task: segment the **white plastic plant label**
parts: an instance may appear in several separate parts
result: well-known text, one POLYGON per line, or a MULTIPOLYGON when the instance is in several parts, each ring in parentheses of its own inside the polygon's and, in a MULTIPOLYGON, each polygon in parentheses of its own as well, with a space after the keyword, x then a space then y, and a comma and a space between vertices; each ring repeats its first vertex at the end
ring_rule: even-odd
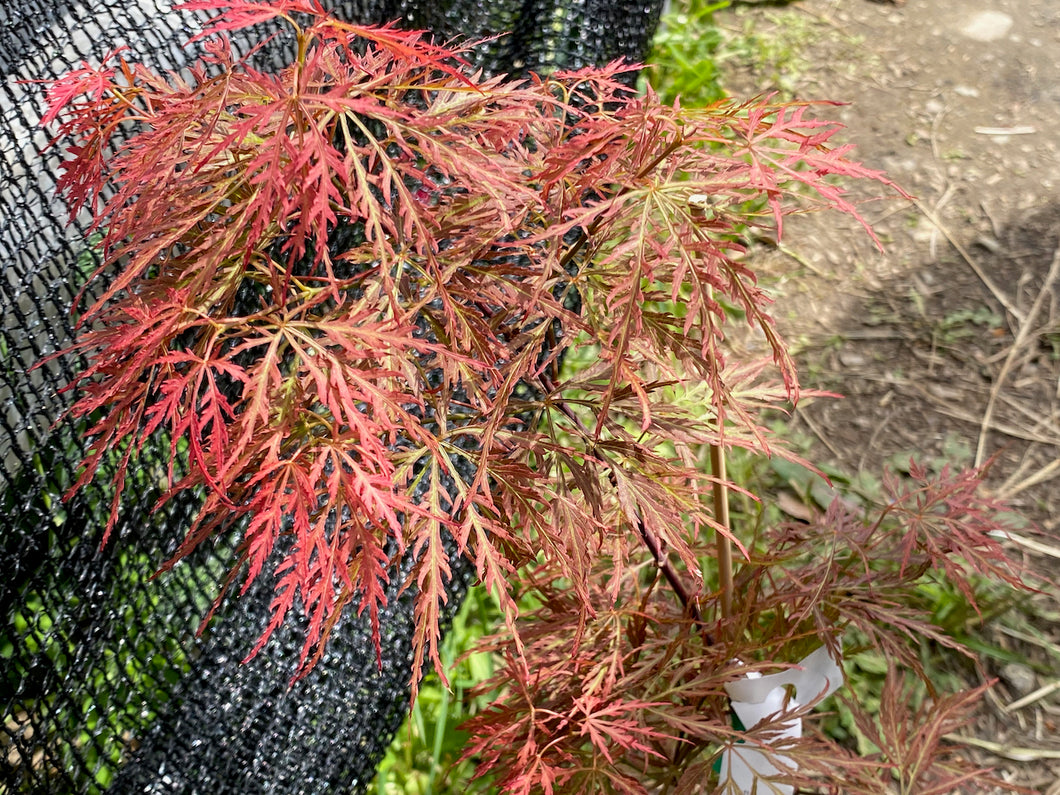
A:
MULTIPOLYGON (((745 728, 752 729, 766 718, 782 711, 796 711, 801 706, 827 697, 843 684, 844 678, 842 670, 826 648, 822 646, 799 662, 795 668, 765 676, 752 671, 743 679, 726 685, 732 708, 745 728), (794 687, 794 698, 786 698, 786 688, 794 687)), ((732 744, 724 751, 721 761, 721 781, 726 784, 724 792, 743 795, 792 795, 795 787, 766 780, 797 768, 792 759, 779 754, 768 755, 748 744, 732 744)), ((780 728, 773 737, 773 741, 802 736, 802 718, 777 723, 780 728)))

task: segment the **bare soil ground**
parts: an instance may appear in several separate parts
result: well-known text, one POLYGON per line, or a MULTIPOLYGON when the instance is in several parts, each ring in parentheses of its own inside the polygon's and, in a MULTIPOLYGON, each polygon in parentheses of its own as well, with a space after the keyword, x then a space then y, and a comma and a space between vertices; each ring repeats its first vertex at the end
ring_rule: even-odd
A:
POLYGON ((844 400, 821 400, 799 407, 792 426, 814 436, 818 459, 850 472, 877 472, 908 457, 970 466, 994 458, 987 487, 1032 520, 1010 544, 1049 584, 1023 608, 1019 621, 996 620, 978 630, 986 642, 1026 658, 1027 666, 987 657, 987 674, 999 677, 991 697, 961 742, 1007 781, 1050 795, 1060 795, 1060 686, 1060 637, 1060 599, 1055 572, 1060 565, 1060 70, 1060 3, 1055 0, 912 0, 900 5, 853 0, 804 0, 790 5, 738 5, 715 16, 730 42, 725 86, 738 97, 777 89, 785 98, 839 100, 849 105, 821 110, 845 123, 860 160, 887 173, 916 199, 862 204, 885 247, 879 252, 855 224, 832 216, 804 216, 790 225, 781 249, 759 253, 756 264, 776 293, 781 327, 800 352, 804 384, 845 394, 844 400))

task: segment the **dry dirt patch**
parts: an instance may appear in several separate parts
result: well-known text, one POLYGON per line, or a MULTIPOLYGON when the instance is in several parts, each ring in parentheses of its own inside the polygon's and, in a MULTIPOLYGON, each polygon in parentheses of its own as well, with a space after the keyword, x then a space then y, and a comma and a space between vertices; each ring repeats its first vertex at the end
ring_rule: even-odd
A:
POLYGON ((849 471, 876 471, 909 455, 963 465, 994 458, 988 486, 1038 523, 1025 531, 1035 548, 1015 546, 1052 584, 1034 601, 1032 633, 1019 639, 1001 627, 982 630, 1000 646, 1016 650, 1038 666, 1030 679, 998 661, 989 666, 1002 678, 968 743, 995 744, 994 753, 978 751, 1009 780, 1054 795, 1060 790, 1060 690, 1037 698, 1018 710, 1002 707, 1060 678, 1060 610, 1055 573, 1060 563, 1060 118, 1060 4, 1053 0, 911 0, 900 6, 853 0, 804 0, 789 6, 738 6, 718 15, 737 54, 727 62, 727 87, 741 97, 778 89, 786 98, 838 100, 849 104, 820 111, 842 120, 862 162, 885 171, 916 199, 861 204, 884 245, 881 253, 853 223, 831 216, 805 216, 789 225, 782 250, 760 253, 757 263, 777 292, 781 327, 799 350, 805 384, 845 394, 842 401, 818 401, 800 408, 793 423, 817 438, 818 458, 849 471))

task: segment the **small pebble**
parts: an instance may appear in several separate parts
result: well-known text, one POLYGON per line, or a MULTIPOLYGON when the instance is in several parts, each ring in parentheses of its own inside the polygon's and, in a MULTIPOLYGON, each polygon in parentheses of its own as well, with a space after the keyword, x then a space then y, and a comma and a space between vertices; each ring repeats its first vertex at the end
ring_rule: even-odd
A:
POLYGON ((1003 679, 1021 696, 1025 695, 1033 691, 1037 685, 1037 676, 1029 666, 1021 663, 1012 662, 1004 665, 1000 672, 1003 679))
POLYGON ((926 388, 929 393, 942 400, 958 402, 965 396, 961 390, 945 386, 938 383, 929 383, 926 388))
POLYGON ((838 355, 839 363, 845 367, 852 368, 864 366, 867 360, 861 354, 850 351, 841 351, 838 355))
POLYGON ((1005 38, 1013 24, 1013 18, 1007 14, 996 11, 984 11, 972 15, 961 28, 961 33, 968 38, 982 42, 996 41, 1005 38))
POLYGON ((1000 252, 1002 247, 999 241, 997 241, 994 237, 985 235, 978 235, 974 240, 975 244, 987 250, 992 253, 996 254, 1000 252))

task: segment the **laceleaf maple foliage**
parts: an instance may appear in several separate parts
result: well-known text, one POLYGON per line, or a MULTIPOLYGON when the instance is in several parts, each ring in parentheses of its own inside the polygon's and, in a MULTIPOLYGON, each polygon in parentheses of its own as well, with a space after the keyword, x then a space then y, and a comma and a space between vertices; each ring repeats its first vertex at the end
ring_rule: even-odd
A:
MULTIPOLYGON (((731 617, 720 616, 716 598, 704 599, 704 615, 696 617, 670 593, 649 555, 636 556, 615 585, 611 560, 596 559, 592 618, 583 618, 578 600, 555 567, 542 563, 527 577, 541 605, 522 619, 522 652, 504 632, 485 640, 481 647, 498 653, 505 662, 481 691, 500 693, 488 709, 468 722, 473 736, 465 756, 480 759, 480 770, 498 772, 497 784, 504 792, 747 793, 730 780, 719 780, 718 757, 726 747, 743 744, 767 753, 786 774, 780 783, 823 792, 876 794, 981 791, 1004 784, 965 760, 945 737, 964 723, 987 687, 956 694, 940 694, 923 664, 926 643, 975 658, 971 651, 930 623, 930 615, 909 598, 912 588, 925 574, 945 578, 957 560, 966 569, 950 581, 966 583, 973 574, 1023 588, 1015 566, 992 535, 1004 506, 980 494, 975 473, 930 474, 914 465, 909 481, 886 478, 881 504, 870 514, 838 500, 811 521, 764 527, 735 575, 736 603, 731 617), (879 709, 845 695, 845 707, 878 752, 861 758, 812 723, 816 700, 780 713, 750 729, 734 726, 724 685, 752 674, 778 672, 822 644, 839 646, 847 634, 857 638, 858 647, 879 650, 891 667, 879 709), (794 718, 805 721, 803 737, 778 741, 776 735, 794 718), (916 677, 929 696, 919 701, 909 681, 916 677)), ((699 559, 709 561, 714 554, 709 539, 690 540, 699 559)), ((766 779, 761 779, 757 792, 774 792, 766 779)))
MULTIPOLYGON (((376 636, 387 583, 411 555, 415 600, 414 690, 428 661, 443 675, 437 644, 452 566, 445 540, 470 560, 504 609, 509 680, 525 700, 484 717, 476 745, 487 766, 505 767, 510 791, 640 791, 654 760, 710 775, 685 749, 733 736, 718 706, 740 648, 724 641, 747 635, 734 617, 719 625, 700 571, 709 537, 732 534, 708 497, 718 483, 697 462, 708 447, 770 450, 757 411, 798 397, 796 370, 769 314, 769 301, 742 257, 749 226, 779 236, 788 213, 832 208, 858 216, 834 177, 887 181, 832 144, 838 125, 815 118, 812 105, 760 99, 690 110, 631 93, 619 79, 623 65, 517 80, 476 74, 452 51, 395 28, 350 25, 328 17, 316 0, 263 3, 192 0, 186 10, 223 10, 204 31, 207 55, 185 73, 158 75, 116 53, 104 65, 78 68, 51 86, 45 123, 57 122, 69 155, 61 181, 74 214, 89 210, 104 238, 104 255, 73 351, 86 358, 72 414, 91 418, 92 447, 74 491, 100 475, 104 457, 119 451, 108 536, 119 519, 126 473, 150 436, 166 434, 174 460, 166 499, 189 490, 201 495, 201 507, 171 565, 216 533, 237 533, 243 541, 224 589, 240 580, 244 591, 268 566, 277 575, 273 614, 252 656, 294 609, 308 617, 301 672, 312 666, 345 608, 370 616, 376 636), (280 17, 292 28, 298 54, 285 70, 264 73, 233 53, 224 33, 280 17), (766 362, 727 359, 724 350, 728 305, 762 331, 773 354, 766 362), (517 593, 538 591, 543 611, 518 624, 517 593), (510 736, 517 759, 487 748, 489 736, 510 736), (540 700, 547 687, 569 700, 562 709, 540 700), (564 356, 591 364, 564 370, 564 356)), ((803 617, 778 629, 778 651, 807 631, 803 617)), ((741 620, 760 623, 770 610, 750 601, 741 620)))

